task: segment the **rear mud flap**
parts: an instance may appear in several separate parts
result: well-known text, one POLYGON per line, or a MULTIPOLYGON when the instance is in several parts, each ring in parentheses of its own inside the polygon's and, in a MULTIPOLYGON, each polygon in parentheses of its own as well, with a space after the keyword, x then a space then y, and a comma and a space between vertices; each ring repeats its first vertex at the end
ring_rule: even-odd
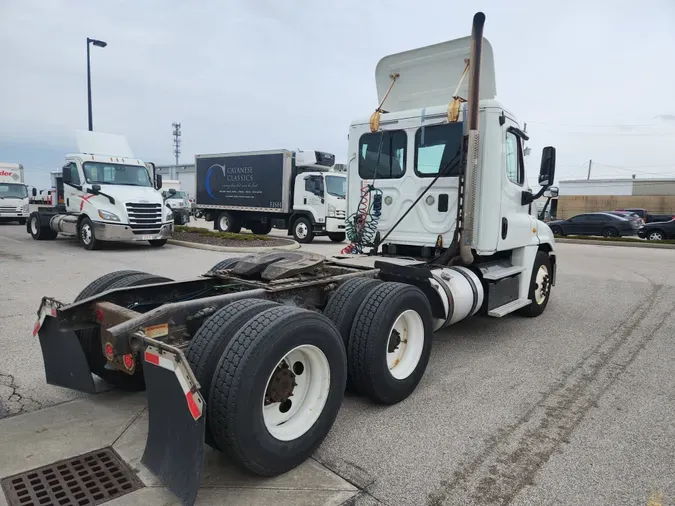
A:
POLYGON ((185 366, 170 353, 162 353, 149 347, 145 352, 144 373, 147 391, 149 426, 145 450, 141 462, 156 475, 167 488, 179 498, 184 505, 193 505, 201 484, 204 462, 205 413, 205 403, 183 371, 185 366))
POLYGON ((38 332, 43 358, 47 383, 88 393, 96 393, 96 389, 87 360, 78 338, 73 331, 59 331, 56 318, 47 316, 39 327, 38 332))

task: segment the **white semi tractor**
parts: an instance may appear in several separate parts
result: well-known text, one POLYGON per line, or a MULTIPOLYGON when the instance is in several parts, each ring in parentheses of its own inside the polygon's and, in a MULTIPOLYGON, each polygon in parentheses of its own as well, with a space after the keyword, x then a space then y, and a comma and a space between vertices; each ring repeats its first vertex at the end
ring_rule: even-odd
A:
POLYGON ((412 395, 425 372, 431 352, 432 334, 476 313, 497 318, 516 312, 528 317, 540 316, 547 307, 556 278, 555 240, 548 226, 530 214, 530 206, 554 181, 555 148, 543 149, 537 195, 527 189, 522 147, 525 136, 513 114, 495 99, 493 51, 482 35, 485 15, 474 16, 472 36, 383 58, 377 66, 376 78, 380 104, 372 116, 352 123, 349 136, 348 253, 329 258, 301 251, 279 251, 222 260, 199 278, 177 281, 129 270, 109 273, 89 284, 71 304, 44 297, 35 330, 40 339, 48 383, 94 393, 92 373, 122 388, 147 388, 149 431, 142 462, 185 504, 193 504, 202 478, 205 443, 224 452, 233 464, 262 476, 279 475, 299 465, 317 449, 335 421, 346 387, 382 404, 395 404, 412 395))
POLYGON ((0 222, 6 222, 15 221, 22 225, 25 225, 29 212, 29 195, 24 180, 24 169, 22 164, 0 162, 0 222))
POLYGON ((264 151, 203 155, 196 155, 196 209, 204 214, 206 221, 214 221, 214 229, 229 232, 239 232, 243 226, 258 234, 268 234, 274 226, 286 229, 298 242, 309 243, 317 235, 327 235, 333 242, 341 242, 345 240, 346 174, 331 171, 335 164, 335 158, 333 154, 317 151, 283 150, 264 151))
POLYGON ((85 131, 76 134, 80 153, 67 155, 61 172, 54 177, 55 194, 50 205, 32 205, 26 231, 36 240, 53 240, 59 234, 78 238, 86 250, 98 249, 103 241, 148 241, 152 247, 162 247, 173 233, 173 213, 166 205, 157 187, 161 187, 161 176, 154 174, 154 165, 135 158, 123 136, 85 131))

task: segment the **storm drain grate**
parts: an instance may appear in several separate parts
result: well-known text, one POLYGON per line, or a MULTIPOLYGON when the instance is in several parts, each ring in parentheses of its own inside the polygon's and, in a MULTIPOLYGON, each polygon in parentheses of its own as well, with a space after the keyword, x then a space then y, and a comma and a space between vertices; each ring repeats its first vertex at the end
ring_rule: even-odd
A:
POLYGON ((95 451, 25 472, 2 480, 2 486, 10 506, 94 506, 142 488, 143 484, 110 447, 95 451))

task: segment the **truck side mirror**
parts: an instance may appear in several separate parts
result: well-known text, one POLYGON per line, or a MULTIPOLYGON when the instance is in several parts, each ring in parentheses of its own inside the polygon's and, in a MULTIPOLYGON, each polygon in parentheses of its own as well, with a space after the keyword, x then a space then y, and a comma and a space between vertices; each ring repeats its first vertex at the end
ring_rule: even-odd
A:
POLYGON ((559 188, 554 186, 551 186, 545 191, 544 196, 548 198, 553 198, 558 197, 559 193, 559 188))
POLYGON ((70 168, 71 167, 67 166, 63 168, 62 175, 62 179, 63 183, 70 183, 71 181, 71 173, 70 168))
POLYGON ((162 175, 158 174, 156 174, 155 177, 155 188, 159 190, 162 186, 162 175))
POLYGON ((97 193, 101 191, 101 186, 98 184, 93 184, 91 187, 91 191, 95 193, 97 193))
POLYGON ((37 192, 38 193, 36 188, 33 188, 32 191, 32 196, 35 197, 37 196, 37 192))
POLYGON ((539 178, 538 181, 540 186, 544 187, 552 185, 554 181, 556 160, 556 152, 555 148, 551 146, 543 147, 539 178))
POLYGON ((172 196, 176 194, 176 190, 172 188, 173 189, 169 189, 168 192, 169 195, 172 196))

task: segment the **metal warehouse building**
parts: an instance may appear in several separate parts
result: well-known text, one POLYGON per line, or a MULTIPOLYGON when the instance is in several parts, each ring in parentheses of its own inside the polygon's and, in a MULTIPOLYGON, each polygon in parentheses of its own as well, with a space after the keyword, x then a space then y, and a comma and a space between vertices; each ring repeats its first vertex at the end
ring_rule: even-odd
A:
POLYGON ((579 213, 588 212, 605 211, 629 208, 643 208, 652 213, 675 213, 675 179, 592 179, 590 180, 568 180, 559 182, 559 194, 557 210, 557 218, 566 219, 579 213))
POLYGON ((156 166, 157 173, 162 175, 163 179, 175 180, 179 180, 181 184, 181 190, 186 191, 190 198, 195 198, 196 190, 195 165, 191 164, 192 165, 168 165, 156 166))

